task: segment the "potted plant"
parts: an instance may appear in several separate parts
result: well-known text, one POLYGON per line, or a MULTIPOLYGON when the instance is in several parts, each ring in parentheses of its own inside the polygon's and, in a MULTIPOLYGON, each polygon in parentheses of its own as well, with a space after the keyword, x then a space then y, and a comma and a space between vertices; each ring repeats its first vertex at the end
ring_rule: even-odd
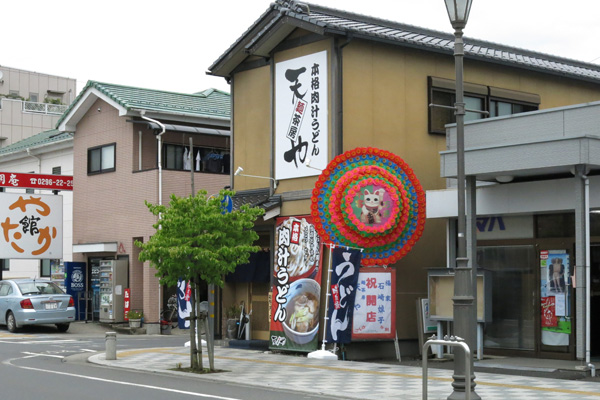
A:
POLYGON ((143 313, 142 311, 132 310, 133 311, 129 311, 128 316, 129 324, 130 328, 139 328, 141 325, 141 320, 143 317, 143 313))
POLYGON ((241 308, 237 305, 233 304, 225 310, 227 320, 226 329, 227 329, 226 336, 229 339, 233 339, 236 337, 238 320, 241 312, 241 308))

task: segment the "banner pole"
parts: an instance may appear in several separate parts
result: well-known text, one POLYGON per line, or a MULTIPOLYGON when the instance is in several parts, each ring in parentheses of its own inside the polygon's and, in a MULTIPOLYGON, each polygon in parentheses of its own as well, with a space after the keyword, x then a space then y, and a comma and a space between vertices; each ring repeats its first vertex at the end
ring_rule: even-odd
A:
POLYGON ((326 359, 338 359, 337 355, 324 349, 326 345, 327 331, 327 326, 328 312, 329 300, 330 292, 329 294, 330 284, 332 263, 332 259, 333 255, 332 251, 335 247, 335 244, 329 244, 330 251, 328 264, 327 271, 327 281, 325 301, 325 311, 323 325, 323 337, 321 350, 319 350, 309 353, 307 357, 309 358, 326 359))

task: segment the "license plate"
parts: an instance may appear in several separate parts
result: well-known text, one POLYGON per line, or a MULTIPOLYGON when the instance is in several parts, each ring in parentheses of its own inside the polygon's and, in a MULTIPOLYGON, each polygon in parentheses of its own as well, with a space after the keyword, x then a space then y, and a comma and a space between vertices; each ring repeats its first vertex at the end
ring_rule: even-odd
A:
POLYGON ((44 303, 44 307, 46 310, 53 309, 57 309, 58 307, 58 303, 54 302, 44 303))

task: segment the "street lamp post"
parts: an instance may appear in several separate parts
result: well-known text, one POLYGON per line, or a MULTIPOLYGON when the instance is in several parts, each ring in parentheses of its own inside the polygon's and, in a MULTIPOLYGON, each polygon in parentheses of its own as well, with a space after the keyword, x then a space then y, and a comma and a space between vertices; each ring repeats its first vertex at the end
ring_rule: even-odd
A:
MULTIPOLYGON (((453 310, 455 335, 465 339, 472 351, 475 346, 476 328, 476 315, 474 311, 474 286, 472 282, 472 268, 467 257, 467 236, 466 223, 464 135, 464 122, 465 112, 463 74, 464 45, 463 40, 463 30, 467 22, 471 6, 473 0, 444 0, 451 24, 454 29, 454 50, 456 81, 456 96, 455 109, 457 132, 457 176, 458 210, 457 236, 458 244, 454 282, 453 310)), ((447 400, 465 399, 466 379, 471 379, 470 399, 481 399, 474 391, 475 384, 473 372, 467 378, 466 373, 466 362, 470 363, 470 371, 473 371, 473 357, 466 361, 464 353, 459 351, 454 354, 453 392, 447 400)))

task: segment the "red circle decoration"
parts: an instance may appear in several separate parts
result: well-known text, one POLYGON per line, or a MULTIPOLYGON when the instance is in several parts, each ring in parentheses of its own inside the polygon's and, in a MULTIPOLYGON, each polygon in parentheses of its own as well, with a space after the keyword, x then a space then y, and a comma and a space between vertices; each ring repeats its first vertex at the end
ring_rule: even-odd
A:
POLYGON ((322 239, 341 246, 359 247, 363 249, 362 262, 363 266, 386 265, 392 264, 406 255, 422 235, 425 222, 425 193, 411 168, 398 156, 390 152, 371 147, 353 149, 335 157, 319 177, 312 192, 311 212, 317 230, 322 239))

